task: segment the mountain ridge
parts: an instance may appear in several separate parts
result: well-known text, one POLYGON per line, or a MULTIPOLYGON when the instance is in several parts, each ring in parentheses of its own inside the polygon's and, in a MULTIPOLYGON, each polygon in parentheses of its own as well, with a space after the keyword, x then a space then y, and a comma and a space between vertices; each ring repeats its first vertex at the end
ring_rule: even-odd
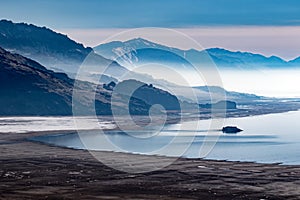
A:
POLYGON ((256 53, 247 52, 241 51, 233 51, 218 47, 205 49, 206 50, 198 50, 194 49, 184 50, 177 48, 159 44, 142 38, 134 38, 123 42, 119 41, 114 41, 99 45, 93 48, 97 52, 107 58, 112 59, 119 57, 126 51, 127 55, 123 57, 134 58, 135 60, 139 60, 138 55, 136 55, 136 52, 141 52, 145 49, 151 48, 161 50, 170 51, 185 58, 188 57, 193 58, 196 56, 200 57, 206 52, 212 59, 216 63, 218 67, 223 68, 238 68, 247 69, 263 67, 269 68, 290 67, 300 66, 300 57, 290 61, 286 61, 278 56, 273 55, 271 56, 266 56, 256 53), (129 55, 129 51, 135 52, 135 54, 129 55), (119 51, 119 53, 115 52, 119 51))
POLYGON ((113 73, 126 73, 128 70, 111 60, 109 60, 95 53, 91 47, 85 47, 81 44, 71 39, 66 35, 54 31, 48 28, 25 23, 17 23, 7 20, 0 20, 0 46, 10 52, 19 54, 36 61, 40 63, 48 69, 49 69, 66 73, 70 76, 77 72, 84 60, 89 56, 89 61, 92 61, 95 66, 101 68, 107 68, 106 73, 110 76, 115 74, 113 73))

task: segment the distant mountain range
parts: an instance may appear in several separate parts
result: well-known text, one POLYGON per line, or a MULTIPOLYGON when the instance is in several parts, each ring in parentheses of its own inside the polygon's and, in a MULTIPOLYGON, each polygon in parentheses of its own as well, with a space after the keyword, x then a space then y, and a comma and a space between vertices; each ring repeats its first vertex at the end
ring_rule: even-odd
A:
POLYGON ((253 94, 244 93, 231 91, 228 91, 221 87, 217 86, 196 86, 198 87, 194 87, 194 88, 199 100, 199 102, 202 102, 209 101, 209 96, 207 100, 203 99, 203 97, 208 97, 205 95, 203 95, 203 92, 207 94, 210 94, 210 96, 226 95, 226 99, 240 103, 247 103, 259 100, 267 99, 267 98, 253 94))
POLYGON ((129 66, 133 64, 142 64, 142 62, 149 62, 149 61, 175 65, 180 66, 182 64, 188 66, 187 61, 192 60, 200 63, 205 61, 201 60, 207 54, 209 55, 219 69, 246 69, 248 70, 260 68, 287 68, 300 66, 300 57, 291 61, 286 61, 276 56, 266 57, 262 55, 246 52, 235 52, 219 48, 212 48, 200 51, 193 49, 187 50, 183 50, 166 46, 149 41, 142 38, 137 38, 123 42, 119 41, 114 41, 94 47, 95 52, 107 58, 118 61, 122 66, 129 66))
MULTIPOLYGON (((207 49, 206 51, 188 50, 187 51, 162 45, 141 38, 137 38, 123 42, 115 41, 100 45, 94 48, 95 52, 96 52, 104 57, 115 60, 122 65, 128 68, 134 68, 134 66, 142 65, 146 63, 155 63, 165 64, 168 66, 179 68, 187 71, 192 66, 189 60, 197 61, 201 62, 201 58, 207 61, 207 52, 220 69, 246 69, 265 68, 292 67, 287 62, 277 57, 270 57, 268 58, 258 54, 235 52, 217 48, 207 49)), ((256 95, 244 93, 227 91, 223 88, 216 86, 199 86, 193 88, 193 95, 188 87, 180 86, 166 82, 161 82, 161 80, 157 80, 155 84, 164 86, 168 86, 168 88, 172 88, 172 91, 180 95, 180 99, 189 101, 195 95, 197 96, 198 102, 210 102, 212 94, 217 99, 222 99, 225 94, 228 100, 229 100, 241 103, 244 102, 249 102, 265 98, 256 95)))
MULTIPOLYGON (((57 97, 64 97, 60 101, 65 102, 65 109, 60 109, 62 114, 70 113, 71 93, 65 91, 69 91, 78 69, 88 55, 87 64, 93 67, 89 71, 85 71, 84 76, 79 78, 87 81, 99 83, 99 77, 101 76, 100 82, 105 83, 109 83, 110 81, 119 82, 124 79, 118 79, 125 74, 129 75, 125 78, 139 80, 149 84, 152 84, 158 88, 171 88, 170 93, 175 90, 181 100, 186 101, 190 101, 190 89, 170 83, 164 80, 156 80, 149 75, 136 73, 125 67, 128 62, 134 63, 144 59, 156 59, 162 62, 181 63, 190 64, 185 61, 184 57, 189 56, 200 58, 206 52, 193 50, 186 51, 157 44, 140 38, 127 41, 128 42, 113 42, 100 45, 94 50, 72 40, 65 35, 55 32, 47 28, 24 23, 15 23, 5 20, 0 20, 0 46, 12 53, 17 53, 31 59, 22 58, 15 54, 11 54, 24 61, 32 63, 29 65, 32 74, 36 74, 32 70, 34 66, 38 66, 43 69, 43 72, 55 77, 60 77, 58 81, 68 81, 61 84, 66 89, 60 89, 56 91, 64 91, 64 93, 59 93, 57 97), (124 54, 129 53, 127 57, 117 59, 118 62, 113 61, 116 57, 124 54), (102 75, 99 71, 109 66, 102 75), (69 77, 64 74, 65 72, 69 77)), ((199 102, 204 103, 210 102, 210 93, 221 98, 225 91, 228 99, 239 102, 249 101, 261 99, 262 98, 254 95, 227 91, 213 90, 207 91, 204 86, 194 88, 196 94, 199 102)), ((237 56, 237 53, 219 49, 209 49, 210 54, 221 57, 222 62, 229 63, 229 57, 237 56), (231 55, 232 56, 225 56, 225 52, 231 55)), ((106 114, 110 112, 108 105, 99 103, 97 104, 106 107, 99 113, 106 114)), ((99 102, 108 103, 108 99, 104 100, 101 94, 99 102)), ((278 63, 285 62, 274 58, 269 58, 269 60, 277 60, 278 63)), ((44 112, 41 108, 40 113, 51 113, 50 109, 44 112)), ((89 82, 86 87, 91 88, 93 84, 89 82)), ((105 92, 105 96, 109 96, 110 90, 105 92)), ((9 80, 4 79, 7 83, 7 88, 9 88, 9 80)), ((34 88, 39 84, 32 83, 34 88)), ((257 56, 261 59, 266 58, 262 56, 257 56)), ((250 59, 251 56, 245 53, 250 59)), ((153 102, 143 102, 147 104, 153 102)), ((2 86, 3 91, 6 88, 2 86)), ((29 92, 31 87, 28 86, 29 92)), ((49 83, 53 83, 48 79, 49 83)), ((24 87, 20 84, 20 88, 24 87)))
MULTIPOLYGON (((13 54, 0 48, 0 91, 1 95, 0 102, 0 116, 23 115, 72 115, 72 99, 74 79, 69 78, 66 74, 54 72, 47 69, 38 63, 32 60, 17 54, 13 54)), ((129 106, 129 110, 131 114, 138 115, 147 115, 152 104, 159 103, 165 104, 167 102, 170 109, 178 108, 179 102, 175 96, 167 92, 141 82, 139 82, 141 86, 135 91, 134 95, 130 98, 129 104, 124 100, 127 93, 116 93, 116 101, 114 105, 120 113, 126 113, 125 108, 129 106), (158 96, 155 101, 148 98, 152 96, 158 96)), ((78 99, 73 99, 73 101, 77 101, 76 105, 73 109, 80 110, 79 114, 85 114, 89 115, 93 113, 94 105, 97 115, 111 115, 111 91, 105 89, 100 85, 98 86, 88 82, 78 81, 76 87, 78 95, 78 99), (93 99, 93 93, 95 93, 95 102, 93 99)), ((120 83, 123 88, 130 88, 135 81, 128 80, 120 83)))
MULTIPOLYGON (((140 38, 133 39, 123 42, 119 41, 115 41, 97 46, 93 49, 89 47, 84 47, 83 45, 72 40, 65 35, 53 31, 45 27, 38 27, 32 24, 20 23, 16 23, 6 20, 0 20, 0 46, 8 51, 19 54, 32 59, 40 63, 44 66, 55 71, 67 73, 70 77, 74 77, 79 67, 89 54, 89 61, 95 65, 95 72, 100 71, 99 68, 109 66, 105 73, 108 77, 104 77, 106 81, 111 81, 110 77, 117 77, 128 72, 131 64, 146 61, 157 61, 161 63, 178 63, 188 65, 185 59, 190 60, 195 60, 200 62, 204 55, 208 54, 220 69, 239 69, 276 68, 292 68, 300 66, 300 57, 290 61, 286 61, 276 56, 266 57, 262 55, 245 52, 233 52, 225 49, 217 48, 213 48, 200 51, 193 49, 187 50, 183 50, 162 45, 140 38)), ((93 72, 88 75, 93 77, 93 72)))

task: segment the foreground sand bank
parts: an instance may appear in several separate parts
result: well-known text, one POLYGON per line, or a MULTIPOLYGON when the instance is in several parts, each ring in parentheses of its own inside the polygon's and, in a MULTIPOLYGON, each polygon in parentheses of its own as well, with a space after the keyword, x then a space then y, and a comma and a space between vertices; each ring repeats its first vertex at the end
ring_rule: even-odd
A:
MULTIPOLYGON (((282 166, 274 164, 261 164, 242 162, 215 161, 196 159, 187 159, 181 158, 171 165, 158 171, 139 174, 130 174, 109 168, 93 158, 88 151, 63 148, 45 145, 28 141, 26 137, 49 134, 49 132, 42 133, 29 133, 25 134, 5 133, 0 133, 0 199, 7 199, 300 199, 300 166, 282 166)), ((115 158, 115 164, 122 164, 122 159, 132 159, 132 164, 139 163, 151 163, 154 156, 149 156, 107 152, 98 152, 104 158, 115 158)))

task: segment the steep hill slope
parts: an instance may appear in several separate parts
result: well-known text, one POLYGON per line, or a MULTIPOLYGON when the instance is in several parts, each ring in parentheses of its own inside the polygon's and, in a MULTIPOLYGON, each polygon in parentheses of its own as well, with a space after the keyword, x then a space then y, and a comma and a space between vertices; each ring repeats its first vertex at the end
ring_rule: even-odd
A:
POLYGON ((86 57, 89 55, 89 59, 94 65, 94 72, 101 71, 108 66, 109 66, 106 72, 107 75, 112 76, 126 73, 128 70, 118 64, 95 53, 92 48, 84 46, 72 40, 65 35, 53 31, 45 27, 39 27, 31 24, 21 23, 15 23, 5 20, 0 20, 0 46, 8 51, 22 55, 38 62, 49 69, 59 72, 64 72, 73 77, 86 57))
MULTIPOLYGON (((102 85, 97 85, 87 82, 77 81, 75 87, 74 84, 74 79, 69 78, 66 74, 54 72, 47 69, 38 63, 34 61, 17 54, 13 54, 0 48, 0 91, 1 95, 0 102, 0 116, 19 115, 72 115, 72 109, 83 115, 92 115, 94 107, 98 115, 111 115, 111 96, 112 91, 104 89, 102 85), (72 99, 74 87, 76 88, 77 99, 72 99), (72 100, 75 101, 75 107, 72 107, 72 100)), ((120 113, 128 107, 132 115, 147 115, 152 104, 157 103, 165 103, 165 99, 171 99, 178 103, 176 97, 165 91, 152 87, 140 82, 143 87, 137 88, 137 93, 130 98, 129 104, 124 100, 127 93, 123 91, 116 94, 115 107, 120 113), (156 95, 156 102, 150 101, 144 94, 151 96, 156 95)), ((120 83, 123 87, 128 89, 132 86, 131 81, 125 81, 120 83)))

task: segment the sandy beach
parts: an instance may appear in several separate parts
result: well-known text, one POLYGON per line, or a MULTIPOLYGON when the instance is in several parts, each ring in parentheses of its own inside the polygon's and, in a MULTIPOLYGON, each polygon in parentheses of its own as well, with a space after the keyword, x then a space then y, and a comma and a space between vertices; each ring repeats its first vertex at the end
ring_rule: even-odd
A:
MULTIPOLYGON (((56 132, 42 132, 38 133, 0 133, 0 149, 1 153, 0 164, 0 199, 7 199, 300 199, 300 166, 286 166, 275 164, 260 164, 248 162, 235 162, 180 158, 170 166, 156 171, 139 174, 131 174, 115 170, 104 165, 98 161, 87 151, 70 149, 46 145, 29 141, 25 138, 40 135, 51 134, 56 132)), ((108 152, 97 152, 104 158, 114 158, 117 165, 123 159, 131 159, 133 164, 149 163, 156 156, 150 156, 108 152)), ((161 159, 170 159, 165 156, 161 159)))

